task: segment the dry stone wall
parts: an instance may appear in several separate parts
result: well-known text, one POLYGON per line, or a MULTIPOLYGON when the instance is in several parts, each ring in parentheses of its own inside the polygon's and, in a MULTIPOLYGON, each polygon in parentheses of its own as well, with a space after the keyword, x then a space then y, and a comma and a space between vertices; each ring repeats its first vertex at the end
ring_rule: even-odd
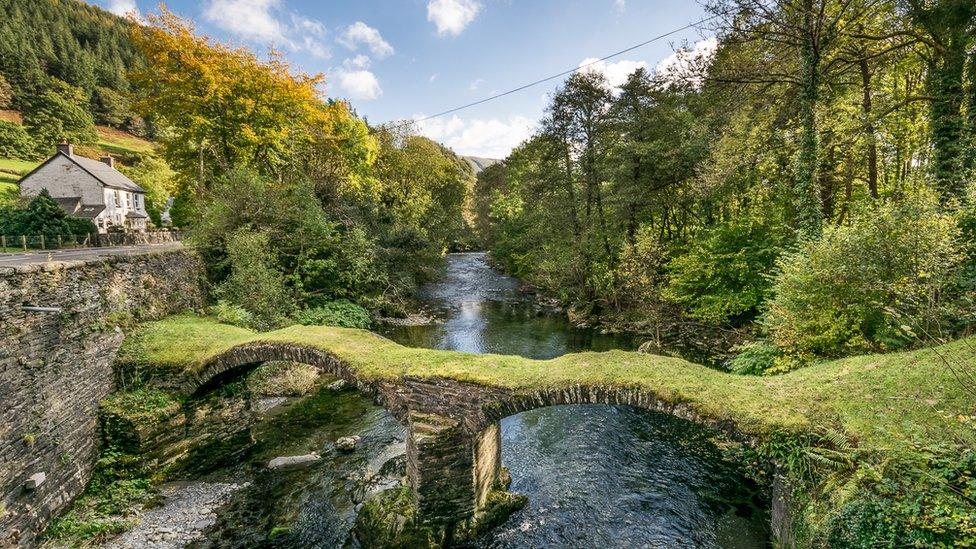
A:
POLYGON ((84 489, 99 451, 97 416, 98 402, 114 389, 112 363, 124 336, 121 327, 134 321, 153 319, 203 305, 205 297, 204 267, 196 253, 182 249, 169 250, 75 262, 51 262, 18 267, 0 267, 0 547, 33 545, 35 539, 55 514, 64 508, 84 489), (52 308, 47 312, 24 310, 25 306, 52 308))

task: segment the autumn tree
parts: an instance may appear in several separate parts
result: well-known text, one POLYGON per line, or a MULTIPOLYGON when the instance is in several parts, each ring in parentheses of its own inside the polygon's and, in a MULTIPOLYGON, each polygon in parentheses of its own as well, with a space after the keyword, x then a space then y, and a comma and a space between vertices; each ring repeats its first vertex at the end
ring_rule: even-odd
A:
POLYGON ((146 117, 153 117, 169 130, 162 139, 164 155, 169 163, 184 176, 194 174, 198 193, 203 190, 212 176, 239 167, 250 167, 261 173, 280 177, 298 149, 310 140, 309 129, 322 115, 317 89, 322 80, 321 76, 298 73, 278 54, 272 50, 267 61, 262 61, 245 48, 232 48, 195 34, 192 24, 164 10, 157 16, 149 16, 147 24, 134 27, 133 39, 146 59, 147 67, 131 74, 133 82, 141 88, 143 96, 137 105, 146 117))

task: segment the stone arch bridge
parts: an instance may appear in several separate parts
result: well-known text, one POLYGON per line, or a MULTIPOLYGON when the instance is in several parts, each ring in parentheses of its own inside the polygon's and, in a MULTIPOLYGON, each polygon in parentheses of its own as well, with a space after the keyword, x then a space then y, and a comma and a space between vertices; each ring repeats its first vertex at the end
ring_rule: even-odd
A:
POLYGON ((733 439, 752 445, 768 429, 798 429, 807 422, 803 415, 785 413, 770 421, 766 406, 755 408, 753 400, 762 392, 767 402, 777 394, 752 379, 725 374, 675 358, 620 352, 575 354, 544 361, 497 355, 478 355, 404 347, 369 332, 339 328, 295 326, 274 332, 258 334, 189 315, 150 324, 129 339, 120 352, 120 361, 150 365, 159 375, 156 382, 187 395, 204 392, 267 361, 291 361, 309 364, 344 380, 372 397, 408 427, 407 469, 419 516, 425 522, 450 526, 468 520, 478 521, 492 489, 498 484, 501 465, 499 420, 517 413, 546 406, 570 404, 599 404, 622 405, 668 413, 712 428, 733 439))

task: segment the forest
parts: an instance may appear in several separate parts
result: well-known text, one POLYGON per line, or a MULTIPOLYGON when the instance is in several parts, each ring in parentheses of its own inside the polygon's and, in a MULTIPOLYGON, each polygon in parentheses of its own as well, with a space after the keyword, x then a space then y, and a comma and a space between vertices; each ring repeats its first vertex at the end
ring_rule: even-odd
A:
POLYGON ((618 89, 612 89, 599 73, 585 71, 572 75, 552 97, 538 132, 503 163, 480 173, 476 188, 477 229, 496 260, 508 270, 570 305, 577 319, 669 338, 689 336, 717 348, 731 370, 754 374, 781 373, 827 358, 903 349, 968 334, 975 322, 976 210, 972 199, 976 152, 976 4, 963 0, 723 0, 710 3, 710 28, 720 39, 714 56, 689 57, 678 75, 637 71, 618 89))

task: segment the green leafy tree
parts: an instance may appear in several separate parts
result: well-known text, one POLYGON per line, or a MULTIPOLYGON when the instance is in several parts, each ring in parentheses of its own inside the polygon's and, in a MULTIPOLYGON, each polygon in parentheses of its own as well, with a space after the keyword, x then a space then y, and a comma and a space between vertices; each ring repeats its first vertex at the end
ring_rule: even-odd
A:
POLYGON ((722 324, 731 322, 739 324, 754 317, 767 296, 771 282, 769 275, 783 249, 783 239, 777 228, 757 220, 745 218, 710 229, 697 238, 689 251, 676 257, 670 264, 670 282, 665 292, 665 296, 686 307, 692 316, 709 323, 722 324))
POLYGON ((147 213, 157 226, 162 226, 161 214, 165 211, 168 201, 177 192, 176 174, 163 159, 153 156, 143 156, 132 168, 122 168, 123 172, 146 191, 145 198, 145 205, 147 213))
POLYGON ((11 107, 13 103, 13 88, 2 74, 0 74, 0 109, 7 109, 11 107))
POLYGON ((23 208, 7 208, 0 217, 0 234, 11 236, 24 235, 34 237, 43 235, 49 244, 55 242, 59 236, 66 237, 72 235, 84 235, 96 232, 96 228, 90 221, 71 217, 53 200, 47 190, 45 188, 23 208))
POLYGON ((0 157, 6 158, 25 159, 34 158, 36 147, 30 136, 22 125, 4 120, 0 120, 0 157))
POLYGON ((57 143, 65 141, 77 144, 96 144, 97 137, 92 116, 81 106, 86 102, 83 91, 65 83, 58 83, 49 90, 31 99, 24 113, 24 124, 41 153, 52 151, 57 143))

